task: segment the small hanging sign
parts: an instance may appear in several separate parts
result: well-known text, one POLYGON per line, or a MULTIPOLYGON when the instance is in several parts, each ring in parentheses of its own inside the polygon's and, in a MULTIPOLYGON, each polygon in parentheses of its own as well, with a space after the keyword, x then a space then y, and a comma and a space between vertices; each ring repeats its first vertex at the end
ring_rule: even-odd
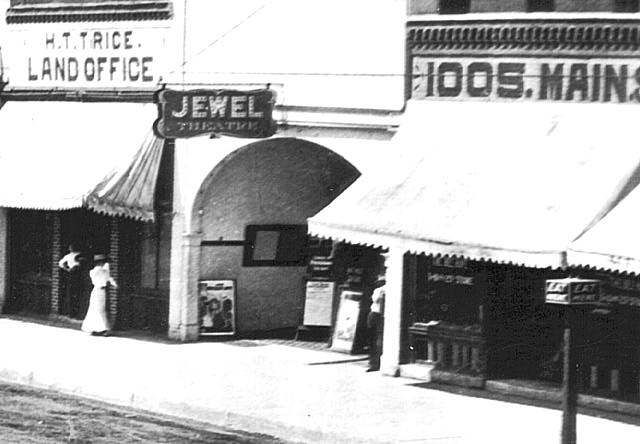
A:
POLYGON ((158 95, 158 108, 159 116, 154 125, 154 131, 161 138, 187 138, 202 135, 212 134, 246 138, 267 138, 276 133, 276 124, 272 118, 272 114, 275 101, 275 92, 269 89, 248 91, 228 90, 212 90, 204 89, 180 91, 167 89, 162 89, 158 95))
POLYGON ((595 280, 572 278, 566 278, 564 279, 554 279, 546 281, 545 302, 554 304, 567 305, 598 305, 600 301, 601 289, 601 281, 595 280))

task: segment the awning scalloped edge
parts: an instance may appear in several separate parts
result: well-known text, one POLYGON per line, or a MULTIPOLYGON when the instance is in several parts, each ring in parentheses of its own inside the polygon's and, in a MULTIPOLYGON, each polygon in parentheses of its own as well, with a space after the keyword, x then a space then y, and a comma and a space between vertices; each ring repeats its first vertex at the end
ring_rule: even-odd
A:
POLYGON ((565 257, 563 251, 527 252, 494 248, 476 245, 469 245, 453 242, 445 242, 396 236, 391 234, 358 230, 309 220, 309 234, 324 238, 367 246, 398 249, 402 251, 414 254, 441 255, 460 256, 471 260, 486 261, 504 264, 509 264, 537 268, 563 268, 565 257))
POLYGON ((97 213, 112 216, 120 216, 143 221, 153 221, 155 217, 154 211, 143 208, 136 208, 114 205, 110 203, 101 201, 92 195, 85 200, 85 207, 97 213))

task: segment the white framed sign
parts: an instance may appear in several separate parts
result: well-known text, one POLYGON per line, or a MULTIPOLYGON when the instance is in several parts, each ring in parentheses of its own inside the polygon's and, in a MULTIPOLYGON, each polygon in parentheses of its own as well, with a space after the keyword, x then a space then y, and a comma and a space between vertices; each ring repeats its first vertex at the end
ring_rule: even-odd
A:
POLYGON ((548 303, 563 305, 596 305, 600 304, 601 284, 600 280, 569 278, 564 279, 552 279, 546 280, 545 287, 545 302, 548 303))
POLYGON ((308 326, 331 326, 332 321, 333 303, 336 283, 332 281, 319 281, 309 280, 306 285, 304 314, 303 319, 303 325, 308 326))
POLYGON ((331 350, 341 351, 351 353, 354 345, 360 313, 361 300, 363 295, 362 292, 356 291, 344 290, 341 294, 336 322, 331 345, 331 350))
POLYGON ((152 87, 159 82, 166 66, 168 27, 140 27, 140 25, 128 26, 124 24, 112 23, 107 26, 91 26, 79 27, 75 24, 39 25, 17 29, 11 32, 8 50, 9 83, 13 85, 35 87, 89 87, 93 88, 114 87, 152 87))

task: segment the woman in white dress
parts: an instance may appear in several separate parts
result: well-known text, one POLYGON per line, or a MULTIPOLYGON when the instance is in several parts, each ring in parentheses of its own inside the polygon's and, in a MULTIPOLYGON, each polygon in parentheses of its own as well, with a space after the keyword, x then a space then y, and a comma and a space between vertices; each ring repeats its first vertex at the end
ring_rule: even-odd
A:
POLYGON ((91 292, 89 305, 86 316, 80 329, 93 335, 109 335, 110 327, 106 309, 106 290, 109 283, 117 289, 117 284, 110 274, 109 264, 106 260, 106 255, 99 254, 94 256, 94 267, 90 272, 90 276, 93 286, 92 292, 91 292))

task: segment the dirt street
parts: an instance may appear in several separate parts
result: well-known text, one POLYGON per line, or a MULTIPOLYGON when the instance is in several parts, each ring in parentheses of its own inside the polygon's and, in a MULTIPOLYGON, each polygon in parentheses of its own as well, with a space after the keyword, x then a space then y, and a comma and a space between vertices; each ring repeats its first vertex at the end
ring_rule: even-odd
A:
POLYGON ((59 394, 55 392, 35 389, 22 386, 0 383, 0 443, 7 444, 168 444, 292 444, 264 435, 249 434, 244 432, 216 429, 204 425, 117 407, 96 401, 59 394))

